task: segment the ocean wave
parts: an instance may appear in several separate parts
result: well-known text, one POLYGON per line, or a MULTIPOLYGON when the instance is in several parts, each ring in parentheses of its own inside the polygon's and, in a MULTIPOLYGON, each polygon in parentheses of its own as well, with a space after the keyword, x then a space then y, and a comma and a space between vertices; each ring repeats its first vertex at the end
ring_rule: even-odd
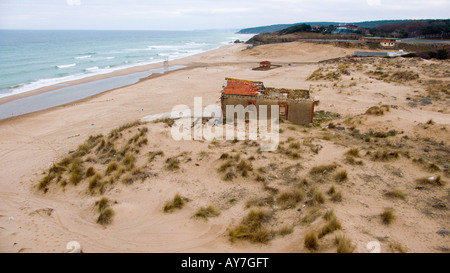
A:
MULTIPOLYGON (((97 67, 94 65, 71 75, 63 72, 58 73, 53 77, 45 78, 26 83, 13 86, 8 89, 0 90, 0 97, 4 97, 37 89, 48 86, 57 85, 62 83, 81 79, 97 75, 109 73, 120 70, 157 63, 162 63, 166 58, 170 60, 179 59, 201 53, 218 48, 225 44, 229 44, 238 38, 242 41, 245 35, 238 35, 231 37, 227 37, 226 42, 222 40, 215 43, 187 42, 171 45, 150 45, 145 48, 146 51, 155 51, 151 54, 146 53, 144 54, 136 53, 126 54, 124 50, 119 50, 104 52, 106 56, 102 57, 98 55, 93 56, 96 52, 87 52, 73 58, 96 60, 97 67), (118 58, 122 63, 117 62, 113 63, 105 63, 106 67, 101 67, 101 59, 111 60, 118 58), (138 58, 142 60, 130 60, 133 58, 138 58), (129 61, 122 62, 124 59, 129 61), (116 54, 121 54, 116 56, 116 54), (96 57, 91 59, 91 57, 96 57)), ((76 63, 53 66, 54 68, 61 69, 78 66, 76 63)), ((72 73, 71 70, 65 70, 72 73)), ((137 51, 142 49, 135 49, 137 51)))
POLYGON ((82 56, 74 57, 74 59, 85 59, 90 58, 93 56, 91 55, 84 55, 86 56, 82 56))
POLYGON ((95 67, 86 68, 85 71, 94 71, 99 69, 99 67, 97 66, 93 66, 95 67))
POLYGON ((74 64, 60 65, 56 65, 56 67, 60 69, 73 67, 76 66, 76 63, 72 63, 74 64))

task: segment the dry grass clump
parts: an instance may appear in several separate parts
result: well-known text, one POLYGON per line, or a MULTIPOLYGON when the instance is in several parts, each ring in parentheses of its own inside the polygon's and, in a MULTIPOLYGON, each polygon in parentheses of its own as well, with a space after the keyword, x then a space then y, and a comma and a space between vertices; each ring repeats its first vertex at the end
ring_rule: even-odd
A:
POLYGON ((396 218, 395 213, 394 215, 394 210, 390 208, 386 208, 380 216, 381 216, 382 222, 386 225, 390 225, 396 218))
POLYGON ((176 194, 174 198, 166 203, 163 209, 164 212, 171 212, 175 210, 176 209, 181 209, 184 207, 185 203, 185 198, 184 198, 178 194, 176 194))
POLYGON ((343 235, 336 235, 334 241, 334 242, 337 247, 337 253, 353 253, 355 248, 356 247, 352 246, 351 240, 343 235))
POLYGON ((339 183, 341 183, 348 180, 348 175, 346 170, 343 170, 339 172, 334 176, 335 181, 339 183))
POLYGON ((316 189, 315 188, 312 192, 312 198, 311 203, 313 206, 326 203, 325 202, 325 198, 322 192, 316 189))
POLYGON ((407 249, 404 248, 400 243, 396 242, 392 243, 389 244, 390 248, 393 252, 406 253, 408 252, 407 249))
POLYGON ((399 199, 404 200, 406 199, 406 195, 402 190, 398 189, 394 189, 394 190, 389 191, 384 194, 387 197, 391 198, 395 198, 399 199))
POLYGON ((346 163, 353 165, 364 165, 364 162, 361 160, 356 160, 355 157, 354 157, 350 155, 346 155, 345 160, 346 163))
POLYGON ((315 232, 313 231, 309 231, 305 236, 304 242, 304 246, 311 251, 317 250, 319 246, 318 241, 318 239, 315 232))
POLYGON ((85 177, 93 177, 91 176, 95 175, 95 171, 93 167, 92 166, 88 168, 85 174, 85 177))
POLYGON ((309 173, 312 175, 323 175, 329 173, 333 171, 337 168, 337 164, 336 163, 332 163, 334 164, 324 165, 316 166, 311 169, 309 173))
POLYGON ((331 198, 330 198, 332 202, 342 202, 343 197, 341 196, 343 196, 341 192, 339 191, 340 192, 336 192, 332 194, 331 193, 331 198))
POLYGON ((323 227, 320 232, 319 231, 318 237, 321 238, 328 234, 332 233, 337 230, 341 229, 341 224, 340 222, 335 215, 333 211, 329 211, 324 215, 324 219, 328 221, 327 222, 323 227))
POLYGON ((383 105, 381 106, 373 106, 368 109, 365 113, 365 114, 370 115, 384 115, 385 110, 386 112, 390 111, 390 106, 388 105, 383 105))
POLYGON ((417 183, 424 185, 436 186, 441 187, 445 185, 447 183, 441 179, 441 176, 436 176, 438 177, 433 177, 423 178, 417 179, 417 183))
POLYGON ((298 189, 293 189, 295 190, 291 190, 285 191, 281 193, 277 196, 277 203, 284 209, 288 208, 292 208, 304 199, 304 194, 302 190, 298 189))
POLYGON ((371 160, 374 161, 382 161, 384 162, 399 158, 399 153, 396 151, 377 150, 374 154, 372 154, 369 152, 368 151, 367 155, 371 155, 371 160))
POLYGON ((306 79, 310 81, 325 80, 333 81, 338 80, 341 78, 341 72, 337 71, 326 71, 325 69, 321 68, 320 68, 316 70, 306 79))
POLYGON ((173 119, 169 118, 165 118, 161 119, 158 119, 152 122, 155 123, 164 123, 168 125, 169 127, 173 127, 171 126, 176 122, 173 119))
POLYGON ((83 177, 82 168, 82 163, 80 158, 75 158, 69 170, 70 174, 69 180, 72 184, 76 185, 81 181, 83 177))
POLYGON ((360 157, 360 152, 358 148, 352 148, 348 150, 345 154, 353 157, 360 157))
POLYGON ((198 218, 202 218, 206 220, 211 217, 216 217, 220 215, 220 210, 214 206, 212 205, 207 206, 209 207, 202 207, 198 209, 194 215, 194 217, 198 218))
POLYGON ((253 169, 252 163, 246 160, 242 159, 236 167, 239 172, 241 172, 241 174, 243 177, 247 177, 248 176, 248 172, 252 171, 253 169))
POLYGON ((169 157, 171 158, 167 158, 165 168, 170 171, 178 170, 180 168, 179 163, 180 165, 180 160, 176 157, 169 157))
POLYGON ((106 175, 108 175, 114 171, 116 171, 117 170, 119 166, 117 162, 118 161, 113 161, 109 163, 106 169, 105 174, 106 175))
POLYGON ((125 156, 122 161, 122 163, 125 167, 128 170, 132 170, 134 167, 136 160, 136 158, 132 152, 127 152, 125 156))
POLYGON ((263 225, 270 220, 272 216, 270 212, 265 210, 259 210, 251 210, 242 220, 239 226, 229 230, 229 236, 231 241, 238 240, 246 240, 257 243, 267 243, 273 236, 271 231, 263 225))
POLYGON ((237 175, 232 171, 227 172, 223 177, 223 180, 228 181, 230 181, 234 179, 235 178, 237 178, 237 175))
POLYGON ((149 162, 153 162, 153 161, 156 157, 157 156, 164 156, 164 152, 162 151, 158 151, 154 152, 150 152, 148 153, 149 157, 149 162))
POLYGON ((285 225, 279 229, 277 233, 278 234, 282 236, 283 236, 293 233, 294 229, 295 228, 291 225, 285 225))
POLYGON ((305 215, 301 218, 300 223, 305 224, 307 225, 312 223, 321 216, 322 213, 321 213, 320 209, 316 207, 313 207, 309 209, 305 215))
POLYGON ((103 225, 107 225, 111 223, 114 215, 114 211, 111 209, 109 203, 111 202, 106 198, 105 197, 103 198, 95 203, 95 204, 97 207, 97 209, 100 214, 97 219, 97 223, 103 225))

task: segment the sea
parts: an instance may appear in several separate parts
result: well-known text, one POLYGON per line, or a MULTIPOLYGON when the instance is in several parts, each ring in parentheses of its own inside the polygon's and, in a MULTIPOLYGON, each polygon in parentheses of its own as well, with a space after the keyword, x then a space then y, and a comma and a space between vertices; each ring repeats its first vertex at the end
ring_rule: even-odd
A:
POLYGON ((0 30, 0 98, 26 92, 40 88, 55 85, 96 75, 108 73, 132 67, 173 60, 197 54, 233 43, 236 40, 246 41, 254 35, 248 34, 237 34, 233 31, 107 31, 65 30, 0 30))

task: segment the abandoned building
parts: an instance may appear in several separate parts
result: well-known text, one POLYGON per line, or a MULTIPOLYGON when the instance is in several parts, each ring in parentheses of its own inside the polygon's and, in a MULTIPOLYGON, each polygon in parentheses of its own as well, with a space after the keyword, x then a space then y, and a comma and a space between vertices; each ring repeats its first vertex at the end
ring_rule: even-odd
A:
POLYGON ((262 61, 264 62, 260 62, 260 66, 255 68, 252 68, 252 70, 264 70, 262 71, 268 70, 279 67, 281 67, 281 65, 277 65, 273 64, 269 61, 262 61))
POLYGON ((226 105, 234 105, 232 106, 240 105, 246 107, 251 104, 256 106, 256 111, 258 111, 260 105, 267 105, 267 115, 271 117, 271 105, 279 105, 279 117, 300 125, 307 125, 313 122, 314 108, 314 101, 312 98, 309 90, 299 89, 280 89, 268 87, 264 87, 263 82, 237 79, 230 78, 226 78, 226 83, 221 93, 221 104, 223 116, 226 116, 226 105))

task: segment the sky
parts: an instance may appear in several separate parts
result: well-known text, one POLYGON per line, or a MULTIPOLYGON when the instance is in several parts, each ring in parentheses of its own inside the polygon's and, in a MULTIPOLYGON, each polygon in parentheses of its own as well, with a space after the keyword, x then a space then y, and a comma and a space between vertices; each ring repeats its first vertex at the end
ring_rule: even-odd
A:
POLYGON ((0 29, 67 29, 118 30, 190 30, 213 29, 237 29, 275 24, 283 24, 320 21, 351 22, 392 19, 448 19, 450 12, 450 0, 308 0, 0 0, 0 29))

